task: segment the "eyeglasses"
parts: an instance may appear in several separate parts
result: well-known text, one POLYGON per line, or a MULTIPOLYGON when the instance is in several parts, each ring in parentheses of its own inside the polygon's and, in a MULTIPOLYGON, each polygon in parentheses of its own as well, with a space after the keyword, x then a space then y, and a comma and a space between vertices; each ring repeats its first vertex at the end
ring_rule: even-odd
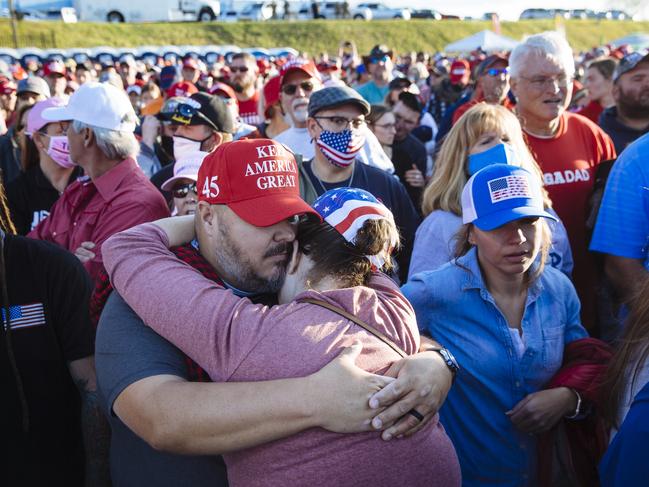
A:
POLYGON ((507 75, 509 72, 508 68, 491 68, 486 71, 486 74, 492 77, 500 76, 502 74, 507 75))
POLYGON ((571 80, 564 74, 552 77, 541 76, 529 78, 524 76, 520 76, 524 79, 529 82, 533 89, 540 91, 550 87, 554 88, 555 84, 560 88, 566 88, 571 80))
POLYGON ((287 95, 292 96, 297 92, 298 86, 305 92, 311 92, 314 88, 314 84, 310 81, 304 81, 298 84, 287 84, 282 87, 282 92, 287 95))
POLYGON ((239 72, 244 73, 249 71, 249 67, 245 66, 230 66, 230 71, 233 73, 239 72))
POLYGON ((359 118, 349 119, 345 117, 339 116, 317 116, 313 117, 316 120, 328 120, 332 126, 337 130, 335 131, 341 131, 345 129, 350 126, 354 129, 359 129, 365 125, 365 121, 363 118, 359 118))
POLYGON ((197 194, 197 189, 196 182, 191 182, 193 183, 189 183, 179 186, 175 187, 172 191, 173 197, 180 199, 185 198, 191 190, 194 194, 197 194))

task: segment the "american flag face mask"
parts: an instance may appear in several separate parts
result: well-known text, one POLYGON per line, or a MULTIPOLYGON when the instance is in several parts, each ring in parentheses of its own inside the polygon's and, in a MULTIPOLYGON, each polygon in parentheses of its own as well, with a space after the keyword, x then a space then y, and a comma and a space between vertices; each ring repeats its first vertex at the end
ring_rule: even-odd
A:
POLYGON ((323 130, 318 137, 316 142, 318 147, 324 156, 333 164, 339 167, 348 167, 354 160, 357 153, 361 150, 365 143, 365 136, 361 133, 348 129, 338 132, 323 130))

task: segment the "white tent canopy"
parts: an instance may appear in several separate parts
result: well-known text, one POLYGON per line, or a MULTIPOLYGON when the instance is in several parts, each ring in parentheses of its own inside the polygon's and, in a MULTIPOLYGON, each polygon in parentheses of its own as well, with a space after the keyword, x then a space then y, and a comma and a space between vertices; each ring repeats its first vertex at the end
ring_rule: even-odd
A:
POLYGON ((634 33, 621 38, 615 40, 610 43, 615 47, 626 44, 631 45, 634 49, 638 50, 646 48, 649 48, 649 34, 643 33, 634 33))
POLYGON ((490 52, 497 51, 510 51, 520 43, 513 39, 499 35, 487 29, 466 38, 459 40, 448 45, 444 49, 445 52, 457 52, 459 53, 472 51, 481 47, 484 51, 490 52))

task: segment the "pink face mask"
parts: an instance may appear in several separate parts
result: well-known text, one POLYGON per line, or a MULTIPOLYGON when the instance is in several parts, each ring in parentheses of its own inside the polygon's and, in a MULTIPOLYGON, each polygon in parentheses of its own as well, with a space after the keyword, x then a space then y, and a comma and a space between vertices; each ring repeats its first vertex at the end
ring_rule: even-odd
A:
POLYGON ((59 165, 64 168, 73 168, 76 164, 70 160, 68 140, 67 136, 50 136, 50 142, 46 153, 59 165))

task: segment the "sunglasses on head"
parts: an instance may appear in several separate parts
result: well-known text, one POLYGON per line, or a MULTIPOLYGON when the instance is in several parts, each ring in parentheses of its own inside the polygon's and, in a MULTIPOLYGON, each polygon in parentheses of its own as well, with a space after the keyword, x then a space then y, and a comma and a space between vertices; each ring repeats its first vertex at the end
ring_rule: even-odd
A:
POLYGON ((189 183, 175 187, 172 191, 172 195, 176 198, 180 199, 186 197, 190 190, 196 194, 197 194, 197 189, 196 182, 191 182, 193 183, 189 183))
POLYGON ((191 124, 192 118, 195 116, 199 118, 216 131, 220 131, 220 129, 208 118, 201 112, 199 111, 200 105, 198 107, 188 103, 179 103, 173 107, 173 112, 168 114, 168 121, 183 125, 187 125, 191 124))
POLYGON ((287 84, 282 87, 282 92, 288 95, 294 95, 297 91, 298 87, 302 88, 303 91, 307 92, 311 92, 314 88, 314 84, 310 81, 304 81, 298 84, 287 84))

